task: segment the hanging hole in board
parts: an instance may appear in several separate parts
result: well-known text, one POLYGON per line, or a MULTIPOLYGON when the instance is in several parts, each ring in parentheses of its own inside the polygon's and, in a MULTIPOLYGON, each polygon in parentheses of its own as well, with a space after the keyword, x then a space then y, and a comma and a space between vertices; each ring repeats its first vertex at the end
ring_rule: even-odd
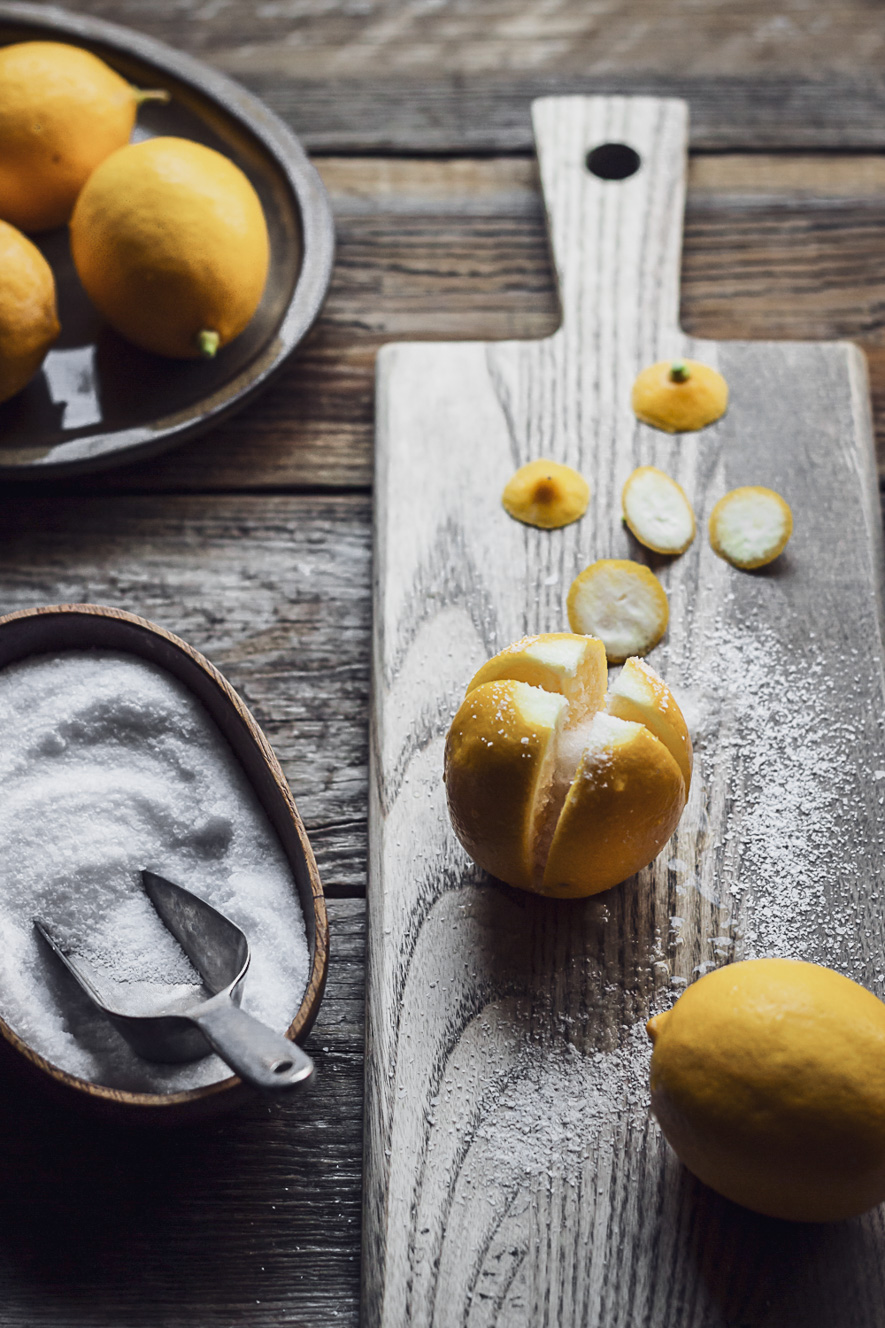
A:
POLYGON ((623 143, 609 142, 600 145, 588 152, 586 159, 586 165, 589 172, 600 179, 617 181, 628 178, 637 172, 641 164, 641 158, 634 149, 623 143))

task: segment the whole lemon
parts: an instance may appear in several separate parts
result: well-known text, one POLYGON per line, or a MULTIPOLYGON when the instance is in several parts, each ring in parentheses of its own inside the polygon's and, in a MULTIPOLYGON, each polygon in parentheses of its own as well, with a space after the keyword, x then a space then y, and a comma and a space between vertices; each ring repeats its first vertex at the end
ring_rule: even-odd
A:
POLYGON ((37 371, 60 330, 57 314, 55 285, 51 269, 35 245, 11 225, 0 220, 0 402, 6 401, 24 387, 37 371))
POLYGON ((140 100, 166 94, 140 93, 95 55, 81 48, 62 43, 33 41, 13 44, 0 49, 0 216, 25 231, 42 231, 67 223, 82 185, 100 162, 129 140, 140 100))
POLYGON ((761 959, 736 963, 707 974, 687 989, 670 1011, 652 1018, 647 1027, 654 1044, 651 1066, 651 1101, 666 1138, 686 1166, 700 1179, 731 1200, 769 1216, 802 1221, 828 1221, 860 1214, 885 1199, 885 1005, 866 989, 824 966, 784 959, 761 959))
POLYGON ((81 282, 97 308, 120 334, 145 349, 165 356, 189 358, 212 354, 243 331, 255 313, 263 293, 269 265, 269 239, 260 200, 244 173, 225 156, 196 142, 172 137, 159 137, 123 147, 112 154, 93 173, 79 197, 71 221, 72 254, 81 282))

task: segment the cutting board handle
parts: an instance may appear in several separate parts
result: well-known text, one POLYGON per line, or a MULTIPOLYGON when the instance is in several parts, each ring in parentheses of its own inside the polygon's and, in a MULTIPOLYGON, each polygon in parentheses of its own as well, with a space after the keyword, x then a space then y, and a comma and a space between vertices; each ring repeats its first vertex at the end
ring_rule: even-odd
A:
POLYGON ((597 365, 620 359, 627 347, 641 359, 653 357, 673 332, 673 354, 679 354, 679 286, 688 135, 688 106, 682 100, 645 97, 575 97, 549 97, 533 102, 532 112, 542 186, 562 310, 561 335, 593 346, 597 365))

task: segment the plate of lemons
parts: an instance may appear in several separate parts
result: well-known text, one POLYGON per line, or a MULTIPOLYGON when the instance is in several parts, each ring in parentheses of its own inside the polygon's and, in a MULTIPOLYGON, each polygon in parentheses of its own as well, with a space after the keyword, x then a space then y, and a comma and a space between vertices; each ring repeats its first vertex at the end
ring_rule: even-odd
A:
POLYGON ((248 91, 202 64, 132 30, 37 4, 0 4, 0 478, 52 478, 147 458, 215 425, 263 387, 305 336, 321 308, 330 280, 334 247, 332 213, 322 183, 294 134, 248 91))

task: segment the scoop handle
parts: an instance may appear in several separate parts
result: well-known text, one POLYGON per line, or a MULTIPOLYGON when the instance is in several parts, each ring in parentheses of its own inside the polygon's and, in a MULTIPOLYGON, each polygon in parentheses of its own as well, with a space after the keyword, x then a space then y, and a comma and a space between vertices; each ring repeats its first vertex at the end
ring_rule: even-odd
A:
POLYGON ((254 1087, 263 1091, 278 1091, 288 1089, 308 1078, 314 1071, 313 1061, 296 1043, 275 1032, 233 1003, 214 1005, 209 1003, 204 1010, 190 1016, 212 1048, 238 1076, 254 1087))

